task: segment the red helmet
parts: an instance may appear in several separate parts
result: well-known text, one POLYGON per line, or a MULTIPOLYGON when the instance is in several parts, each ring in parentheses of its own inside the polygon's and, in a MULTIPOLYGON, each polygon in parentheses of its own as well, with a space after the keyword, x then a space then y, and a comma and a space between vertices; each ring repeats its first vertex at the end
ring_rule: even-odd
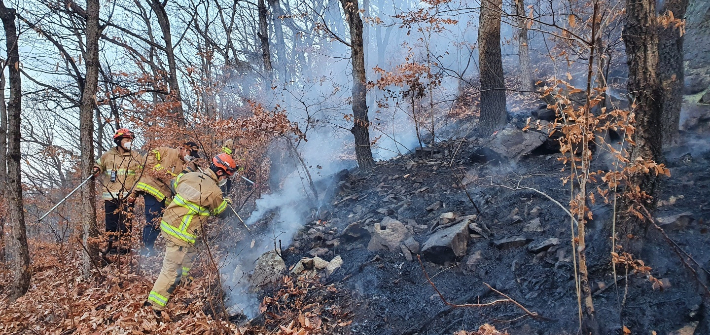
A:
POLYGON ((213 158, 212 162, 214 166, 221 169, 229 176, 233 175, 236 171, 238 167, 237 166, 233 158, 229 155, 225 153, 220 153, 213 158))
POLYGON ((116 132, 113 137, 114 141, 117 141, 123 138, 129 138, 134 139, 135 137, 134 133, 128 129, 126 128, 121 128, 116 131, 116 132))

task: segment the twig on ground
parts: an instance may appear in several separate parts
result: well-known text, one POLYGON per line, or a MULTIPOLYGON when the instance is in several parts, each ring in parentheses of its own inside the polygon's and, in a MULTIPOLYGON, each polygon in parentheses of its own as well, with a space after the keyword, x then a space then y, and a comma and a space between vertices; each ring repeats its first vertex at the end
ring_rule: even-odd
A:
POLYGON ((487 307, 497 305, 497 304, 509 302, 514 304, 523 310, 528 316, 539 319, 546 320, 550 321, 550 319, 540 316, 538 313, 530 311, 519 303, 507 295, 491 287, 491 286, 484 282, 487 287, 493 291, 506 298, 507 299, 499 299, 486 303, 477 303, 473 304, 469 303, 465 304, 456 304, 448 302, 446 299, 431 280, 428 274, 425 269, 422 261, 420 255, 416 255, 419 262, 423 272, 426 278, 429 283, 433 288, 440 298, 445 305, 455 308, 474 307, 487 307))
POLYGON ((692 261, 702 269, 706 272, 697 262, 670 238, 660 226, 653 219, 652 221, 653 226, 660 232, 684 265, 693 275, 693 277, 697 282, 704 290, 703 295, 710 299, 710 290, 706 284, 701 280, 696 270, 686 261, 685 256, 692 261))
POLYGON ((454 172, 454 174, 456 177, 457 178, 457 182, 460 188, 463 189, 469 200, 472 204, 480 216, 481 212, 469 193, 465 185, 462 184, 462 178, 457 174, 459 173, 454 172))
POLYGON ((500 184, 494 184, 491 178, 491 185, 500 187, 505 188, 511 190, 530 190, 535 192, 545 197, 554 203, 568 214, 575 224, 578 224, 578 222, 565 206, 564 206, 558 201, 553 198, 547 194, 541 191, 534 188, 524 186, 516 185, 516 187, 512 187, 500 184))

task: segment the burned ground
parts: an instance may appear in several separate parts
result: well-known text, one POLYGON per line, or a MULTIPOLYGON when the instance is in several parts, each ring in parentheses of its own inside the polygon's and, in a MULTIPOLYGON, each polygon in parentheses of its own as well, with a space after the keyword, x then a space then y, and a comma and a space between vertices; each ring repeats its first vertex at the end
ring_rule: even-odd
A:
MULTIPOLYGON (((352 299, 352 323, 345 334, 451 334, 458 330, 474 330, 484 323, 490 323, 513 334, 572 334, 578 331, 578 313, 571 245, 570 218, 562 208, 530 187, 541 192, 567 206, 571 188, 560 180, 570 174, 559 159, 562 154, 528 155, 517 161, 494 160, 481 164, 479 143, 475 139, 454 141, 378 164, 373 171, 343 174, 330 205, 321 209, 320 220, 314 220, 300 231, 291 247, 283 252, 288 267, 304 257, 319 256, 327 261, 338 255, 344 260, 343 266, 321 281, 347 293, 352 299), (423 267, 445 299, 454 304, 482 303, 503 298, 485 285, 506 294, 539 317, 532 317, 511 302, 493 306, 456 308, 445 305, 427 279, 414 251, 408 255, 410 249, 367 248, 378 223, 400 221, 421 248, 433 231, 470 215, 477 215, 471 221, 481 228, 481 235, 469 229, 465 254, 450 261, 424 254, 423 267), (441 215, 450 212, 456 217, 448 222, 441 215)), ((623 325, 636 332, 665 334, 687 326, 697 327, 695 334, 710 332, 702 297, 703 290, 658 230, 649 229, 642 260, 653 269, 651 274, 667 283, 663 289, 653 287, 646 277, 618 267, 615 283, 610 255, 612 206, 598 202, 592 208, 594 219, 588 226, 587 251, 593 295, 598 318, 606 334, 618 334, 623 325)), ((673 177, 665 179, 657 218, 665 218, 663 227, 668 236, 707 270, 710 257, 705 247, 709 236, 706 223, 710 212, 707 187, 710 182, 710 151, 700 147, 686 133, 685 141, 668 152, 666 157, 673 177), (677 219, 672 215, 686 213, 677 219)), ((608 169, 608 163, 597 158, 592 169, 608 169)), ((705 270, 698 270, 701 281, 705 280, 705 270)))

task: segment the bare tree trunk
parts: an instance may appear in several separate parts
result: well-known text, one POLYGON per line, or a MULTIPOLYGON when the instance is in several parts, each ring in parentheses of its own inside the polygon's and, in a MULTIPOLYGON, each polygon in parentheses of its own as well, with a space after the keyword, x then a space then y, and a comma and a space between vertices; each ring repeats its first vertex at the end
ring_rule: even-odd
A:
POLYGON ((364 58, 363 33, 363 25, 359 12, 357 0, 340 0, 343 9, 350 29, 353 86, 352 89, 352 107, 354 119, 354 124, 351 130, 355 139, 355 148, 358 165, 361 169, 371 169, 374 165, 374 160, 372 154, 369 133, 369 127, 368 108, 366 100, 366 80, 364 58))
POLYGON ((282 74, 280 79, 282 83, 287 83, 291 80, 288 76, 288 69, 287 64, 285 43, 283 33, 283 26, 282 22, 284 13, 279 3, 279 0, 269 0, 269 4, 272 10, 273 23, 276 42, 277 70, 282 74))
POLYGON ((267 88, 270 86, 273 79, 271 59, 269 43, 268 27, 267 23, 268 9, 265 3, 265 0, 258 0, 259 33, 257 34, 261 44, 263 64, 266 77, 268 81, 267 88))
POLYGON ((6 235, 6 256, 10 264, 13 276, 11 299, 15 300, 25 294, 29 288, 31 276, 30 269, 30 261, 24 214, 21 174, 21 156, 20 147, 21 133, 20 129, 21 111, 21 90, 20 61, 19 57, 17 29, 15 22, 16 10, 12 8, 5 8, 4 1, 0 0, 0 19, 2 20, 6 38, 7 64, 9 71, 10 97, 7 108, 8 118, 7 136, 8 140, 7 157, 7 188, 5 194, 9 200, 8 204, 11 229, 11 233, 6 235))
MULTIPOLYGON (((4 199, 0 203, 0 212, 4 212, 4 210, 8 210, 5 193, 7 186, 7 126, 7 110, 5 102, 5 94, 6 82, 4 72, 0 72, 0 199, 4 199)), ((0 262, 6 262, 4 239, 3 239, 6 220, 6 215, 0 215, 0 262)))
POLYGON ((171 30, 169 18, 165 10, 164 4, 168 4, 166 0, 162 4, 160 0, 148 0, 151 7, 155 13, 162 33, 165 44, 165 50, 168 63, 169 73, 168 84, 170 92, 168 99, 175 104, 172 110, 175 115, 176 123, 181 127, 185 127, 185 122, 184 111, 182 105, 182 101, 177 74, 177 68, 171 34, 171 30))
MULTIPOLYGON (((658 79, 662 88, 661 93, 662 115, 662 127, 663 145, 673 144, 677 140, 679 127, 680 113, 683 96, 684 76, 684 60, 683 43, 684 39, 679 28, 677 28, 674 24, 670 24, 667 28, 659 25, 658 48, 658 79)), ((680 19, 684 18, 689 2, 688 0, 665 0, 661 9, 661 13, 665 13, 672 12, 674 17, 680 19)))
MULTIPOLYGON (((94 149, 93 134, 94 130, 93 115, 96 107, 95 100, 98 83, 99 62, 98 41, 100 35, 99 20, 99 0, 87 0, 86 37, 86 49, 85 60, 86 72, 85 85, 80 104, 80 136, 82 181, 89 177, 94 164, 94 149)), ((98 258, 98 248, 93 240, 99 236, 96 215, 96 193, 93 180, 88 183, 88 186, 81 189, 82 207, 82 223, 83 237, 82 242, 89 253, 82 253, 82 272, 86 278, 90 275, 91 263, 98 258)))
POLYGON ((519 65, 521 86, 521 90, 529 92, 533 92, 533 84, 531 76, 531 69, 528 42, 528 30, 526 17, 524 0, 515 0, 516 10, 518 25, 519 55, 519 65))
POLYGON ((480 70, 481 94, 479 136, 487 136, 504 127, 507 122, 506 101, 500 41, 500 36, 502 5, 502 0, 482 0, 478 38, 480 70))
MULTIPOLYGON (((659 103, 661 96, 659 81, 657 77, 658 57, 658 28, 656 24, 656 0, 626 0, 626 21, 623 33, 629 70, 628 91, 634 98, 635 127, 634 138, 636 145, 633 149, 630 161, 634 162, 638 159, 649 161, 661 162, 662 157, 661 120, 662 109, 659 103)), ((639 206, 645 206, 651 213, 655 208, 659 186, 659 178, 656 174, 639 172, 631 176, 629 190, 637 189, 642 193, 653 198, 649 200, 624 198, 618 211, 619 215, 619 235, 623 238, 625 250, 638 255, 642 250, 646 228, 648 223, 630 212, 635 207, 638 211, 639 206)))

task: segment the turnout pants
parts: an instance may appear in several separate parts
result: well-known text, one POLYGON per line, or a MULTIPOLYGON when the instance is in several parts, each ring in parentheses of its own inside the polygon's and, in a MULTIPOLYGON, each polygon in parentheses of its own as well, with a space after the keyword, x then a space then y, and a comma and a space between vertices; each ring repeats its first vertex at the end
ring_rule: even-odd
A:
POLYGON ((187 276, 196 254, 196 250, 194 246, 179 246, 166 237, 166 250, 161 271, 149 295, 148 300, 156 310, 163 310, 175 288, 180 282, 181 276, 187 276))
POLYGON ((145 193, 144 196, 145 207, 146 225, 143 230, 142 238, 144 245, 148 248, 152 249, 156 240, 160 233, 160 222, 163 211, 165 207, 165 201, 158 201, 152 194, 145 193))
POLYGON ((106 231, 109 235, 109 242, 117 241, 119 236, 128 234, 131 227, 131 218, 133 211, 133 205, 124 200, 104 200, 105 208, 105 227, 106 231))

